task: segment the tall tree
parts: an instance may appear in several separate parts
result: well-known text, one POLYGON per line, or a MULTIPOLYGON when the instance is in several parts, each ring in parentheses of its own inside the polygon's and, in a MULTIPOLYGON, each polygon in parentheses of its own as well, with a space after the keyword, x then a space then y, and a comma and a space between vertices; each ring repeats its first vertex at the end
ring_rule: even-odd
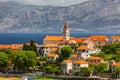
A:
POLYGON ((63 59, 67 59, 71 56, 72 52, 72 48, 70 46, 66 46, 61 49, 60 57, 63 59))
POLYGON ((2 70, 3 68, 7 67, 8 62, 9 60, 9 56, 3 52, 0 52, 0 66, 2 70))
POLYGON ((25 69, 25 66, 28 70, 30 66, 31 67, 35 66, 37 61, 36 60, 36 53, 33 51, 20 51, 16 58, 15 62, 15 66, 19 67, 17 68, 23 70, 25 69))
POLYGON ((60 74, 61 71, 60 66, 57 65, 53 63, 51 64, 46 64, 48 65, 44 66, 44 69, 45 73, 50 73, 54 74, 55 73, 60 74))
POLYGON ((91 72, 89 68, 81 68, 80 70, 80 74, 83 75, 90 75, 90 71, 91 72))
POLYGON ((101 63, 97 65, 95 65, 95 69, 97 72, 98 73, 103 74, 107 69, 107 64, 105 63, 101 63))
POLYGON ((33 51, 24 51, 25 55, 25 63, 27 68, 35 66, 37 62, 36 55, 37 54, 33 51))
POLYGON ((14 64, 14 63, 16 56, 19 52, 19 50, 6 49, 4 51, 7 55, 8 53, 9 59, 9 61, 12 63, 10 64, 14 64))
POLYGON ((18 70, 25 70, 25 61, 24 63, 25 54, 22 52, 20 52, 16 57, 15 64, 14 62, 15 66, 15 68, 16 66, 18 70))
POLYGON ((118 53, 114 55, 114 59, 118 62, 120 61, 120 52, 118 52, 118 53))

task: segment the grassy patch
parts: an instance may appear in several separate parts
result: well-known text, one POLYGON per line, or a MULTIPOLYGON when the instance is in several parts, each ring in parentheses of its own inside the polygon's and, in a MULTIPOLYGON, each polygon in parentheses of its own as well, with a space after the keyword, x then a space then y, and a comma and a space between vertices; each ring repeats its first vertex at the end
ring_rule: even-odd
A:
POLYGON ((0 77, 0 80, 20 80, 20 78, 16 77, 0 77))
POLYGON ((62 79, 58 79, 50 78, 36 78, 33 80, 60 80, 62 79))

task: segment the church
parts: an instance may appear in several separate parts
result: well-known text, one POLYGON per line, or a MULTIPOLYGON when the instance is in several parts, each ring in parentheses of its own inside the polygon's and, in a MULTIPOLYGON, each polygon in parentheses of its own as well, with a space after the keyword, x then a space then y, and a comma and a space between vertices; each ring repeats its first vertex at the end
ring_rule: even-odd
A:
POLYGON ((62 33, 63 31, 63 35, 61 36, 46 36, 44 39, 43 44, 58 44, 62 41, 66 41, 70 40, 70 32, 69 27, 67 22, 66 20, 62 33))
POLYGON ((63 28, 62 33, 62 35, 58 36, 51 36, 47 35, 43 40, 42 50, 43 56, 47 56, 48 54, 53 53, 57 50, 60 50, 63 46, 68 45, 77 45, 77 42, 80 42, 83 41, 79 38, 75 38, 70 36, 70 30, 68 24, 68 22, 66 21, 63 28))

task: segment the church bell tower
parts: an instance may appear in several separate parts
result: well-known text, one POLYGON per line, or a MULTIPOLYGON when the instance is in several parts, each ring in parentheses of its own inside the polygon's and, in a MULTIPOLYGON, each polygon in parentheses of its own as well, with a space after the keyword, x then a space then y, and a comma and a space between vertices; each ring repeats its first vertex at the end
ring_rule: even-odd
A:
POLYGON ((65 40, 69 40, 70 38, 70 33, 68 23, 66 20, 63 30, 63 39, 65 40))

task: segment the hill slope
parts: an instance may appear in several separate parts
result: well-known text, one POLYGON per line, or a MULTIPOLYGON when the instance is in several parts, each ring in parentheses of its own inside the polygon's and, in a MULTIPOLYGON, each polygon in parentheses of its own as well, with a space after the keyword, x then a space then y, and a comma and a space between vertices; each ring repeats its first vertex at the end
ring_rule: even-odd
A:
POLYGON ((14 1, 0 1, 0 32, 45 32, 49 31, 51 32, 56 31, 56 32, 61 30, 63 27, 65 21, 68 20, 69 25, 71 30, 77 32, 75 31, 88 32, 120 32, 120 5, 120 0, 95 0, 91 1, 88 1, 77 5, 73 5, 66 7, 60 7, 44 6, 40 6, 26 5, 18 3, 14 1))

